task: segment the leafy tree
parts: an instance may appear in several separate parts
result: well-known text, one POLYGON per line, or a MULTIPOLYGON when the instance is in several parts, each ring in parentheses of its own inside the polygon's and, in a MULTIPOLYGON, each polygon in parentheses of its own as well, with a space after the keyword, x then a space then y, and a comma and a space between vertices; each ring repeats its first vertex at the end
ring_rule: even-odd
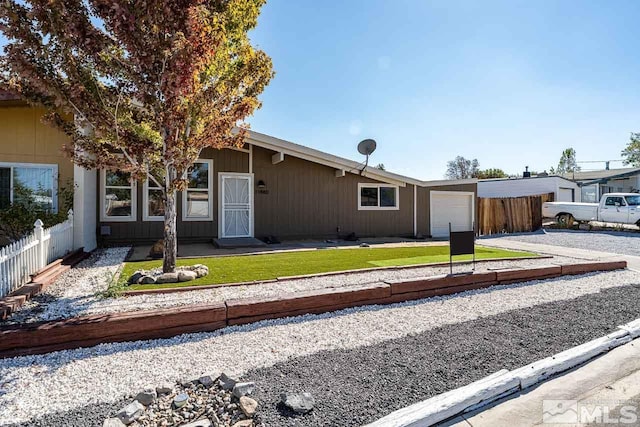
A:
POLYGON ((490 169, 480 170, 476 173, 475 177, 479 179, 502 178, 508 177, 508 176, 502 169, 494 168, 488 168, 490 169))
POLYGON ((258 97, 273 76, 271 60, 266 54, 252 46, 246 33, 256 26, 263 0, 150 0, 143 2, 124 0, 5 0, 0 5, 0 30, 8 40, 1 62, 5 86, 17 91, 30 101, 51 109, 47 121, 66 133, 73 142, 66 149, 76 164, 89 168, 108 168, 128 172, 136 180, 150 179, 162 188, 165 206, 164 229, 165 248, 163 272, 175 271, 177 246, 176 225, 176 192, 185 188, 189 169, 205 147, 220 148, 243 145, 247 127, 241 122, 260 106, 258 97))
POLYGON ((552 174, 566 174, 574 172, 580 171, 581 167, 577 165, 576 156, 576 150, 572 148, 568 148, 563 151, 557 167, 554 170, 553 166, 550 170, 552 174))
POLYGON ((478 174, 479 170, 479 164, 478 159, 468 160, 461 156, 457 156, 454 160, 447 162, 447 168, 446 177, 449 179, 462 179, 473 178, 478 174))
POLYGON ((624 158, 624 165, 631 165, 635 167, 640 167, 640 133, 631 133, 630 140, 625 148, 621 153, 624 158))
POLYGON ((380 163, 374 167, 376 168, 374 169, 378 169, 384 171, 386 170, 384 163, 380 163))

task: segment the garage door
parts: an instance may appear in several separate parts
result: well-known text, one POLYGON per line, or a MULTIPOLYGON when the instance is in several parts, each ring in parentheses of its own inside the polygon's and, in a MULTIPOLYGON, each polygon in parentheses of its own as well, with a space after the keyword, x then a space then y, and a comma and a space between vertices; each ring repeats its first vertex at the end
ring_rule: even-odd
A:
POLYGON ((574 190, 570 188, 559 188, 558 193, 558 202, 575 202, 574 190))
POLYGON ((449 228, 449 223, 451 223, 453 231, 467 231, 472 230, 474 221, 474 193, 470 192, 454 192, 432 191, 430 199, 430 215, 431 233, 432 237, 443 238, 448 238, 449 228))

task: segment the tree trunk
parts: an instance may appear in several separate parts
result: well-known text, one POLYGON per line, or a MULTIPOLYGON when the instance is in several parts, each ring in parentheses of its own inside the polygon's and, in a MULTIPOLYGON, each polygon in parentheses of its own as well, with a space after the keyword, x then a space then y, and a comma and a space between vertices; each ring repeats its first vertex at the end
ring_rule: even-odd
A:
POLYGON ((175 272, 177 253, 177 218, 176 191, 169 191, 170 184, 175 175, 175 169, 167 166, 165 181, 165 202, 164 225, 164 246, 163 273, 175 272))

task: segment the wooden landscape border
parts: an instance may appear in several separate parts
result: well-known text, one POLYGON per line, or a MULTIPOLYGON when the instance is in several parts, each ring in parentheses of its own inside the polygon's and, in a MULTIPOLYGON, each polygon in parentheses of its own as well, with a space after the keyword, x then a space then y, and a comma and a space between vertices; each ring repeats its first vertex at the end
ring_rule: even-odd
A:
POLYGON ((357 306, 394 303, 442 295, 446 295, 508 283, 595 272, 617 270, 626 268, 626 261, 608 261, 561 265, 554 265, 457 275, 446 275, 376 283, 340 288, 330 288, 286 294, 274 297, 234 299, 214 304, 185 306, 154 310, 87 316, 63 320, 0 327, 0 358, 46 353, 60 350, 93 346, 103 343, 165 338, 188 333, 213 331, 231 325, 245 324, 267 319, 274 319, 309 314, 319 314, 357 306))

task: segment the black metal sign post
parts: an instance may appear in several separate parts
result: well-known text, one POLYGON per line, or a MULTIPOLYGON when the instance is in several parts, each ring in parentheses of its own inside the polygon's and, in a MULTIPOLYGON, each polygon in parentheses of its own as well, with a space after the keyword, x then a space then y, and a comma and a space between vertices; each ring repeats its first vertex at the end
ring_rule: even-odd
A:
POLYGON ((452 257, 455 255, 467 255, 471 254, 473 257, 472 261, 473 269, 475 271, 475 223, 474 223, 471 231, 467 231, 453 232, 451 223, 449 223, 450 260, 450 274, 453 274, 453 264, 452 257))

